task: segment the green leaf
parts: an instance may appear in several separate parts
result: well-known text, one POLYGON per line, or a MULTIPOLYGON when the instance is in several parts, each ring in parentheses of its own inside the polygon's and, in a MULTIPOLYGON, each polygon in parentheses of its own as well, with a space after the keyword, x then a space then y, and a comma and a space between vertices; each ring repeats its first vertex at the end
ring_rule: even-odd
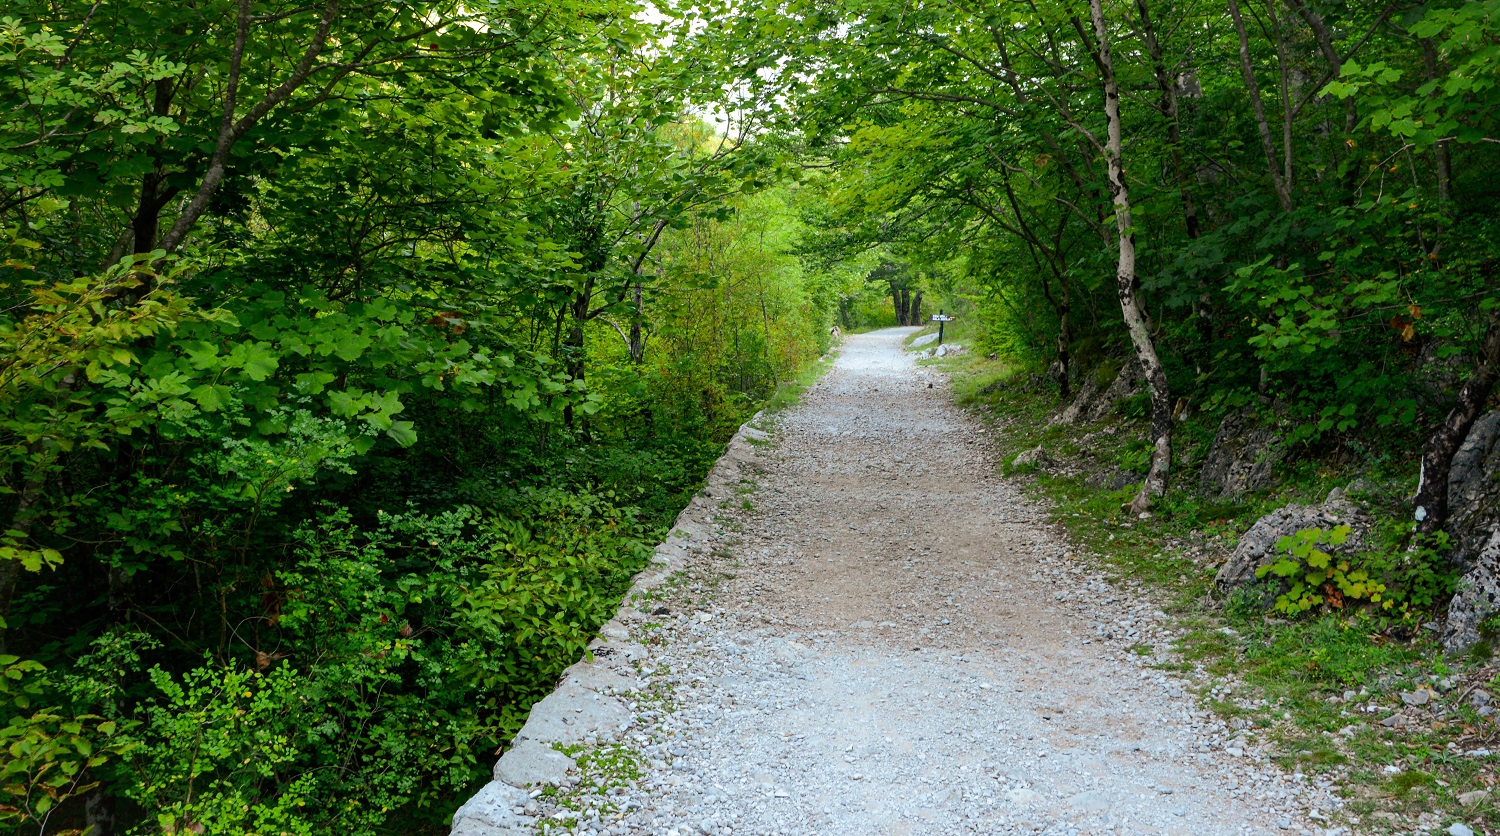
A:
POLYGON ((245 344, 244 355, 240 358, 240 364, 244 370, 247 377, 256 382, 260 382, 265 380, 276 371, 278 364, 278 359, 268 343, 245 344))
POLYGON ((1284 560, 1275 563, 1271 565, 1271 571, 1279 577, 1290 577, 1297 573, 1301 567, 1297 562, 1284 560))
POLYGON ((216 412, 229 406, 232 401, 232 392, 227 386, 215 384, 203 384, 190 391, 189 395, 205 412, 216 412))
POLYGON ((198 370, 206 370, 217 368, 219 364, 218 352, 217 347, 212 344, 202 341, 183 343, 181 349, 187 356, 191 366, 198 370))
POLYGON ((394 421, 386 431, 387 435, 403 447, 409 447, 417 441, 417 435, 414 430, 414 422, 404 421, 394 421))

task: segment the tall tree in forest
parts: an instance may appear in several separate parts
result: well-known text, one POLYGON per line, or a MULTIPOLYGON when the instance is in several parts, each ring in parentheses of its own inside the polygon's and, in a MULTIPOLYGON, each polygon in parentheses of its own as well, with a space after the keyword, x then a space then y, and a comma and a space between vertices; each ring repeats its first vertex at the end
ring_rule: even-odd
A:
POLYGON ((1118 233, 1117 292, 1125 325, 1147 386, 1151 402, 1151 455, 1146 476, 1139 491, 1128 507, 1132 513, 1146 513, 1155 498, 1166 491, 1172 453, 1172 409, 1170 391, 1164 368, 1158 355, 1139 298, 1134 226, 1123 158, 1123 130, 1120 109, 1120 94, 1101 0, 1090 0, 1090 10, 1097 47, 1097 58, 1103 87, 1106 122, 1106 140, 1103 145, 1108 171, 1108 179, 1118 233))

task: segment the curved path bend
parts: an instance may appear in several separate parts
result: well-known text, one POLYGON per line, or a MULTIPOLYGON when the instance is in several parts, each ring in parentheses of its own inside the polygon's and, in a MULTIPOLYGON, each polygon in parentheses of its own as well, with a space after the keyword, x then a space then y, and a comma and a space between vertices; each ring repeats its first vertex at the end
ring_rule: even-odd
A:
POLYGON ((900 345, 913 329, 892 329, 848 338, 833 369, 795 407, 779 416, 740 498, 722 504, 710 543, 656 613, 639 669, 644 687, 627 700, 636 717, 623 742, 640 773, 622 785, 585 777, 571 796, 581 815, 558 809, 544 795, 531 805, 546 830, 621 834, 946 834, 950 833, 1171 834, 1324 833, 1318 811, 1339 803, 1327 791, 1272 765, 1249 732, 1238 732, 1198 709, 1187 683, 1155 667, 1170 640, 1163 616, 1131 586, 1119 587, 1075 561, 1040 509, 999 473, 984 426, 954 406, 943 375, 917 366, 900 345))

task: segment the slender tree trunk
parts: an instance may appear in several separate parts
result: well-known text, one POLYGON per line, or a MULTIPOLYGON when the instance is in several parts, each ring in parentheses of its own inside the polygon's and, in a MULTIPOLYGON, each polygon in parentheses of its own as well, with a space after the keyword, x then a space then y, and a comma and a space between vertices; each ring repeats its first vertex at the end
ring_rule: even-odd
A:
POLYGON ((909 312, 910 324, 920 326, 923 322, 921 310, 923 292, 919 290, 914 294, 909 312))
POLYGON ((132 220, 133 244, 132 252, 137 255, 151 252, 154 247, 158 234, 160 205, 157 204, 157 185, 160 178, 158 172, 153 171, 144 175, 136 213, 132 220))
POLYGON ((891 286, 891 293, 898 327, 899 326, 906 326, 908 322, 909 293, 906 289, 897 287, 893 282, 891 286))
MULTIPOLYGON (((1060 397, 1066 400, 1071 397, 1071 327, 1070 323, 1071 295, 1062 243, 1067 215, 1062 214, 1050 248, 1027 221, 1010 179, 1009 168, 996 153, 995 158, 1001 165, 1002 180, 1016 225, 1011 231, 1023 240, 1034 263, 1040 269, 1044 266, 1057 280, 1060 292, 1055 296, 1045 274, 1039 277, 1043 296, 1058 316, 1059 326, 1056 344, 1056 358, 1061 370, 1059 381, 1060 397)), ((998 217, 988 209, 981 209, 998 221, 998 217)))
POLYGON ((644 357, 644 338, 642 326, 643 320, 643 284, 638 276, 632 287, 633 314, 630 328, 628 341, 630 358, 633 364, 640 364, 644 357))
MULTIPOLYGON (((1433 149, 1435 157, 1437 186, 1440 204, 1447 205, 1451 199, 1451 180, 1452 176, 1450 152, 1447 142, 1437 142, 1433 149)), ((1423 51, 1424 67, 1429 81, 1436 81, 1440 74, 1436 50, 1430 37, 1419 40, 1423 51)))
MULTIPOLYGON (((339 14, 339 0, 328 0, 321 13, 318 28, 305 49, 301 58, 281 85, 271 90, 237 119, 242 68, 252 21, 252 5, 250 0, 239 0, 236 16, 236 37, 231 49, 219 130, 207 169, 194 194, 160 242, 160 248, 170 253, 177 249, 211 203, 226 174, 230 154, 235 144, 268 113, 285 101, 302 86, 313 72, 339 14)), ((334 70, 340 77, 353 70, 352 65, 334 70)))
POLYGON ((1281 174, 1271 133, 1265 114, 1264 106, 1254 74, 1249 48, 1247 33, 1237 0, 1228 0, 1228 8, 1234 23, 1239 43, 1239 53, 1242 76, 1249 96, 1272 182, 1280 204, 1287 214, 1293 211, 1294 206, 1289 189, 1281 174))
MULTIPOLYGON (((1302 17, 1313 33, 1320 50, 1328 64, 1332 78, 1338 78, 1341 74, 1343 61, 1333 46, 1332 38, 1321 16, 1307 6, 1304 0, 1287 0, 1288 4, 1302 17)), ((1357 104, 1354 97, 1345 99, 1345 134, 1352 134, 1358 120, 1357 104)))
POLYGON ((1103 76, 1107 125, 1106 155, 1109 187, 1117 222, 1119 249, 1117 272, 1117 290, 1124 320, 1148 387, 1152 405, 1151 427, 1153 446, 1148 472, 1139 493, 1125 508, 1132 514, 1143 513, 1151 507, 1152 499, 1165 493, 1171 460, 1172 405, 1168 383, 1137 296, 1136 257, 1130 202, 1122 155, 1123 143, 1118 84, 1115 75, 1101 0, 1090 0, 1090 10, 1097 41, 1099 65, 1103 76))
POLYGON ((668 219, 662 218, 656 222, 632 264, 632 274, 634 278, 632 286, 633 316, 628 342, 631 361, 639 365, 644 359, 644 345, 643 322, 644 322, 642 273, 648 256, 660 240, 662 234, 669 224, 668 219))
MULTIPOLYGON (((591 275, 585 282, 584 287, 576 293, 570 305, 570 328, 562 349, 570 381, 582 382, 585 378, 586 364, 585 328, 589 315, 593 295, 594 279, 591 275)), ((574 427, 575 415, 570 401, 564 408, 564 425, 570 429, 574 427)))
MULTIPOLYGON (((1201 232, 1197 209, 1193 196, 1192 181, 1183 158, 1179 112, 1180 106, 1176 81, 1166 66, 1161 45, 1155 31, 1147 0, 1135 0, 1141 22, 1143 39, 1152 62, 1153 72, 1161 99, 1160 108, 1167 122, 1170 157, 1182 207, 1185 232, 1190 241, 1199 239, 1201 232)), ((1207 282, 1199 280, 1199 294, 1191 304, 1200 338, 1206 346, 1212 339, 1212 298, 1207 289, 1207 282)))
POLYGON ((1294 188, 1293 143, 1293 113, 1289 89, 1288 62, 1282 21, 1275 8, 1277 0, 1268 0, 1268 13, 1272 26, 1275 40, 1278 72, 1278 90, 1281 104, 1282 122, 1282 175, 1284 187, 1289 195, 1294 188))
MULTIPOLYGON (((133 252, 138 255, 151 252, 155 247, 159 233, 160 213, 170 200, 178 193, 178 189, 168 186, 160 166, 158 154, 165 141, 159 137, 152 152, 155 167, 143 176, 137 210, 132 220, 133 240, 133 252)), ((169 116, 174 92, 173 79, 161 79, 156 82, 152 111, 155 116, 164 118, 169 116)))
POLYGON ((1057 357, 1060 367, 1059 386, 1060 398, 1065 401, 1069 400, 1072 396, 1071 387, 1071 355, 1070 350, 1071 338, 1070 307, 1067 297, 1067 290, 1064 286, 1063 293, 1063 302, 1059 314, 1060 318, 1056 349, 1057 357))
POLYGON ((1429 438, 1423 448, 1419 484, 1414 502, 1414 516, 1419 534, 1430 534, 1443 529, 1448 517, 1448 479, 1453 457, 1466 438, 1475 420, 1480 416, 1500 374, 1500 317, 1491 316, 1474 373, 1461 388, 1454 406, 1443 422, 1429 438))
POLYGON ((1161 99, 1160 108, 1167 124, 1169 153, 1183 211, 1186 234, 1191 239, 1197 239, 1200 233, 1196 207, 1191 190, 1191 184, 1182 155, 1178 100, 1175 81, 1165 63, 1162 47, 1157 37, 1150 15, 1148 0, 1135 0, 1141 23, 1143 39, 1152 62, 1153 72, 1161 99))

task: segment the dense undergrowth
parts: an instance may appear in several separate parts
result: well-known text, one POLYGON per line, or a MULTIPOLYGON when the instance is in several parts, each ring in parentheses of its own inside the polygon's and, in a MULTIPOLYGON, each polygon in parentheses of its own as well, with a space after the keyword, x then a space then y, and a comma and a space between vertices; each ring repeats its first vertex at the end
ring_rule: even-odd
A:
POLYGON ((806 373, 829 347, 840 298, 859 292, 859 268, 815 265, 795 255, 806 192, 780 175, 781 155, 757 140, 755 115, 708 126, 690 105, 716 96, 720 66, 655 48, 673 27, 642 23, 629 3, 316 5, 219 2, 11 3, 0 18, 0 693, 0 830, 30 834, 441 834, 456 807, 481 785, 530 706, 577 659, 740 423, 806 373))
POLYGON ((849 0, 840 4, 575 0, 299 4, 290 0, 12 0, 0 17, 0 716, 0 823, 31 833, 437 833, 526 710, 582 645, 732 430, 826 351, 834 324, 854 330, 954 313, 982 396, 1087 476, 1036 476, 1076 536, 1109 548, 1120 568, 1162 585, 1195 628, 1184 652, 1241 670, 1280 702, 1288 760, 1349 758, 1371 793, 1433 805, 1491 776, 1485 763, 1433 744, 1491 734, 1460 705, 1425 730, 1318 738, 1339 688, 1384 701, 1405 681, 1489 669, 1438 655, 1421 625, 1458 586, 1449 551, 1442 475, 1500 379, 1499 0, 1404 6, 1277 0, 1247 16, 1239 4, 1049 0, 1004 9, 849 0), (1290 499, 1317 499, 1355 477, 1382 522, 1360 563, 1328 557, 1336 529, 1292 541, 1269 579, 1227 603, 1209 594, 1208 567, 1259 513, 1290 499), (1228 503, 1195 497, 1190 475, 1227 415, 1279 438, 1279 486, 1228 503), (1089 438, 1038 421, 1060 399, 1133 368, 1144 384, 1089 438))
MULTIPOLYGON (((1491 790, 1499 780, 1500 727, 1468 698, 1475 690, 1500 688, 1500 670, 1486 646, 1456 658, 1445 658, 1432 620, 1441 618, 1445 597, 1416 602, 1399 612, 1356 605, 1295 616, 1275 611, 1275 588, 1254 586, 1226 595, 1214 589, 1214 572, 1258 517, 1290 502, 1320 503, 1329 491, 1363 479, 1360 499, 1390 526, 1405 517, 1405 461, 1391 460, 1386 469, 1321 462, 1289 468, 1278 486, 1230 502, 1206 500, 1198 493, 1193 467, 1184 467, 1148 519, 1121 511, 1138 486, 1128 473, 1117 489, 1101 483, 1099 476, 1140 467, 1133 453, 1146 431, 1139 417, 1116 413, 1093 425, 1047 427, 1048 419, 1062 406, 1055 391, 1019 364, 973 352, 938 361, 954 374, 958 400, 1004 429, 995 438, 1004 461, 1040 445, 1053 456, 1054 467, 1012 470, 1047 501, 1054 522, 1113 579, 1142 583, 1183 633, 1171 651, 1184 671, 1202 674, 1195 682, 1202 703, 1227 721, 1244 720, 1266 740, 1272 760, 1288 770, 1337 777, 1349 802, 1340 819, 1362 833, 1402 832, 1460 820, 1477 829, 1500 827, 1500 806, 1491 794, 1461 804, 1460 795, 1491 790), (1402 708, 1400 694, 1435 689, 1443 714, 1426 723, 1397 729, 1379 723, 1402 708), (1217 690, 1226 681, 1249 687, 1238 687, 1235 700, 1217 690)), ((1188 447, 1183 459, 1200 462, 1213 435, 1214 416, 1187 419, 1178 437, 1199 439, 1199 448, 1188 447)), ((1455 580, 1458 567, 1441 567, 1438 583, 1455 580)), ((1400 538, 1392 535, 1381 547, 1394 549, 1400 538)))

